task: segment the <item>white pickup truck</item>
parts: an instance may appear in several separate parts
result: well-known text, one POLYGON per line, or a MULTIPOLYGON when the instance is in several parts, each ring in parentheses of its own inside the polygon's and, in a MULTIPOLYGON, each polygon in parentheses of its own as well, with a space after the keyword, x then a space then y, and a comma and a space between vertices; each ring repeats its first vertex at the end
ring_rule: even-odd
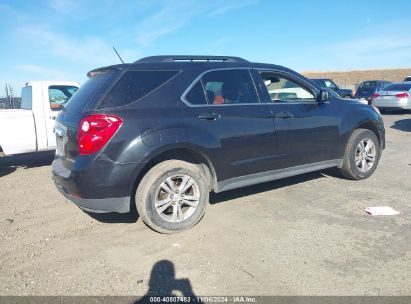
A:
POLYGON ((21 98, 21 109, 14 109, 0 110, 0 156, 39 151, 54 150, 56 147, 56 138, 53 130, 56 117, 69 99, 79 89, 79 83, 75 82, 57 81, 35 81, 27 83, 22 89, 21 98))

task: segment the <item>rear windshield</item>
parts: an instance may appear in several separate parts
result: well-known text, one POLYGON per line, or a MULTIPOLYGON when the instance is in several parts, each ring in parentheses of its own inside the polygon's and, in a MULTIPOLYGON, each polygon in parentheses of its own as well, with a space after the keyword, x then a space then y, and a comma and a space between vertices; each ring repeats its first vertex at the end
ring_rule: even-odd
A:
POLYGON ((394 84, 390 84, 384 87, 384 90, 387 91, 407 91, 411 89, 411 83, 396 83, 394 84))
POLYGON ((361 89, 373 89, 377 87, 377 82, 375 81, 367 81, 369 82, 364 82, 358 87, 361 89))
POLYGON ((106 72, 96 75, 87 80, 69 100, 65 106, 65 111, 70 112, 82 112, 86 107, 89 104, 96 102, 99 97, 110 80, 116 77, 117 72, 111 71, 106 71, 106 72))
POLYGON ((155 90, 169 80, 179 72, 177 71, 127 71, 118 81, 102 101, 99 106, 98 109, 110 108, 128 105, 129 104, 140 99, 155 90))

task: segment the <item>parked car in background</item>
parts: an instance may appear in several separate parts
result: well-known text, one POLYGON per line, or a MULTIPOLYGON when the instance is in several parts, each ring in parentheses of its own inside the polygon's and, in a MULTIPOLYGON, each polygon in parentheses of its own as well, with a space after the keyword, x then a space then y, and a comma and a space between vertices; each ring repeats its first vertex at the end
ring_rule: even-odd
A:
POLYGON ((323 88, 331 89, 339 95, 344 98, 353 98, 353 91, 349 89, 342 89, 330 79, 324 78, 312 78, 314 79, 310 79, 319 86, 323 88))
POLYGON ((406 79, 405 77, 404 82, 410 82, 411 80, 411 76, 406 76, 406 79))
POLYGON ((373 94, 371 102, 372 105, 378 107, 381 112, 388 109, 400 109, 411 110, 411 82, 401 82, 399 83, 393 83, 385 86, 383 90, 373 94))
POLYGON ((210 191, 219 192, 332 167, 339 167, 346 177, 357 180, 368 178, 376 169, 385 141, 383 121, 378 111, 372 107, 355 102, 347 102, 325 89, 321 89, 303 76, 289 69, 271 64, 253 63, 237 57, 207 56, 157 56, 144 58, 131 64, 124 64, 97 69, 88 73, 89 79, 71 99, 56 119, 57 150, 52 166, 54 183, 61 193, 81 208, 91 212, 128 212, 135 202, 140 217, 147 225, 160 232, 173 233, 192 227, 203 217, 210 191))
POLYGON ((358 99, 365 100, 369 103, 371 102, 371 98, 373 94, 379 91, 383 90, 384 86, 389 85, 387 84, 393 83, 392 82, 381 80, 371 80, 369 81, 365 81, 360 84, 355 94, 354 98, 358 99))
POLYGON ((53 132, 55 120, 57 115, 74 93, 78 90, 79 86, 78 82, 54 81, 34 81, 28 83, 22 88, 21 99, 21 109, 8 109, 0 110, 0 154, 5 155, 51 150, 56 149, 56 137, 53 132))

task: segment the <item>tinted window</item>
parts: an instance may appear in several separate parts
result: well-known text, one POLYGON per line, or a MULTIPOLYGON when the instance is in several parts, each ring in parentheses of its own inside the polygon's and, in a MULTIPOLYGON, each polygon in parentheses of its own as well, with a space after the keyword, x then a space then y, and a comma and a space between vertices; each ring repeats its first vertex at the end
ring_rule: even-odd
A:
POLYGON ((313 82, 319 86, 324 87, 325 87, 325 85, 324 81, 317 79, 311 79, 312 81, 313 82))
POLYGON ((358 87, 361 89, 375 89, 377 86, 377 82, 373 81, 367 81, 369 82, 364 82, 358 87))
POLYGON ((202 85, 200 81, 198 81, 192 88, 186 96, 186 100, 192 104, 207 104, 206 98, 204 92, 202 85))
POLYGON ((336 86, 331 80, 325 79, 312 79, 312 81, 318 85, 323 88, 327 88, 334 89, 336 88, 336 86))
POLYGON ((49 86, 48 93, 49 93, 49 97, 50 107, 53 111, 57 111, 63 109, 65 105, 72 96, 78 89, 78 87, 72 86, 49 86))
POLYGON ((411 75, 410 77, 407 77, 403 80, 406 81, 411 81, 411 75))
POLYGON ((26 87, 24 87, 22 88, 21 101, 21 109, 25 109, 30 110, 32 109, 32 87, 30 86, 26 87))
POLYGON ((169 80, 179 72, 177 71, 128 71, 122 76, 102 101, 98 108, 109 108, 127 105, 142 98, 156 89, 169 80))
POLYGON ((283 77, 274 73, 262 73, 261 76, 267 90, 270 96, 272 102, 295 102, 304 101, 302 102, 311 101, 315 101, 314 94, 304 87, 292 80, 283 77))
POLYGON ((411 89, 411 83, 397 83, 393 84, 390 84, 384 87, 384 90, 389 91, 407 91, 411 89))
POLYGON ((209 104, 230 104, 253 103, 258 103, 259 101, 255 88, 254 83, 248 70, 237 69, 239 70, 222 70, 209 72, 202 77, 201 81, 205 90, 206 95, 209 104))
POLYGON ((79 89, 66 104, 65 110, 69 112, 80 112, 90 103, 95 103, 101 95, 101 91, 105 88, 109 81, 115 77, 117 74, 111 71, 108 71, 103 73, 98 74, 88 79, 79 89))
POLYGON ((325 80, 324 82, 326 87, 328 88, 335 89, 336 87, 336 85, 330 80, 325 80))

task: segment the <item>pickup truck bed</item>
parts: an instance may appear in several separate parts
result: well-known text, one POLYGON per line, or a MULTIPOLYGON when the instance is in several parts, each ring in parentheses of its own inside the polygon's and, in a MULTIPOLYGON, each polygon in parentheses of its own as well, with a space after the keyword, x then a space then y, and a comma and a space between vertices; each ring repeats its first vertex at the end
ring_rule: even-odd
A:
POLYGON ((30 152, 36 150, 36 136, 35 123, 33 113, 31 110, 17 109, 11 110, 0 110, 0 141, 2 148, 4 154, 10 154, 30 152))

